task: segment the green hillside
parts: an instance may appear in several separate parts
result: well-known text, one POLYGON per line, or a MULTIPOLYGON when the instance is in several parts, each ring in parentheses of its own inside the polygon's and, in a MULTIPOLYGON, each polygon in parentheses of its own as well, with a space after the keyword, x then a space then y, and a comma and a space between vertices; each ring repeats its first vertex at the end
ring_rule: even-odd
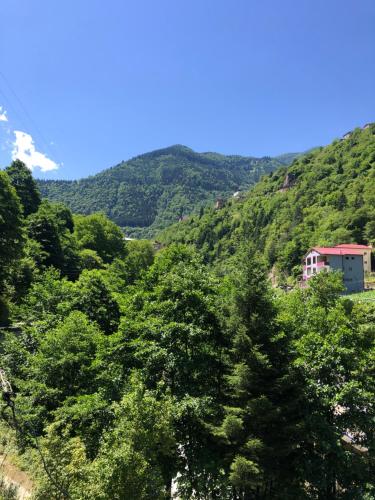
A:
POLYGON ((159 238, 166 243, 174 241, 196 244, 209 262, 225 260, 236 252, 237 244, 243 237, 253 242, 265 256, 270 267, 276 264, 282 270, 299 273, 300 258, 311 245, 331 245, 343 242, 375 243, 375 123, 367 128, 354 130, 349 138, 335 141, 329 146, 316 149, 296 159, 291 166, 281 168, 263 178, 242 200, 228 199, 226 205, 220 210, 208 209, 201 217, 195 216, 168 229, 159 238))
POLYGON ((273 158, 267 157, 259 158, 235 156, 227 156, 215 153, 197 153, 186 147, 178 145, 141 155, 89 178, 76 181, 38 181, 38 185, 43 196, 53 201, 65 202, 75 213, 87 214, 98 211, 102 211, 118 224, 126 229, 128 234, 149 236, 173 223, 179 219, 213 203, 217 196, 228 196, 238 190, 247 189, 261 178, 263 174, 271 172, 280 166, 290 164, 297 154, 288 154, 273 158))

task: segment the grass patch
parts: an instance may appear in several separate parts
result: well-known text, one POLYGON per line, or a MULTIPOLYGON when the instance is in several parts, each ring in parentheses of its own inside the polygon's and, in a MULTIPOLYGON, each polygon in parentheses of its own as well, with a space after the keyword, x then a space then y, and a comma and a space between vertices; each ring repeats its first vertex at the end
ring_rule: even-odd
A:
POLYGON ((351 300, 355 302, 358 301, 375 301, 375 290, 370 290, 372 291, 367 291, 355 293, 347 295, 345 295, 345 298, 349 298, 351 300))

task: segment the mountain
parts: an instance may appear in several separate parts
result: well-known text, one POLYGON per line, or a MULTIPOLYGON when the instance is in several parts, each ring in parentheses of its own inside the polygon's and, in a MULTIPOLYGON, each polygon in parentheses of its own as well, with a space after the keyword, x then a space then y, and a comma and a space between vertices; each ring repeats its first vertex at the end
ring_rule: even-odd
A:
POLYGON ((357 129, 344 139, 334 141, 331 145, 313 150, 299 157, 288 167, 282 167, 266 176, 241 199, 230 198, 220 210, 208 209, 200 216, 194 216, 165 230, 158 237, 163 243, 180 242, 194 244, 201 250, 206 261, 213 263, 223 262, 236 252, 240 241, 249 241, 264 255, 270 268, 274 265, 280 269, 296 276, 300 273, 301 258, 309 247, 316 245, 324 246, 350 242, 375 244, 375 124, 370 124, 361 129, 357 129))
POLYGON ((269 157, 260 158, 236 156, 227 156, 215 153, 197 153, 185 146, 178 145, 141 155, 121 163, 94 176, 76 181, 37 180, 38 185, 43 197, 56 201, 64 202, 76 213, 87 214, 97 211, 103 211, 115 222, 126 229, 128 235, 149 236, 186 216, 214 203, 216 198, 230 196, 233 192, 247 189, 260 179, 262 175, 269 173, 281 166, 290 164, 297 154, 288 154, 273 158, 269 157))

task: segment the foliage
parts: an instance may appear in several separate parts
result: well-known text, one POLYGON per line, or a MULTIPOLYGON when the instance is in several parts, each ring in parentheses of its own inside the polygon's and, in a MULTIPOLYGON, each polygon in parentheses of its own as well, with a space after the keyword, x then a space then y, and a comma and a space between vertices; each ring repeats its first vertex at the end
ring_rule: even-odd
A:
POLYGON ((41 201, 41 197, 36 183, 33 179, 30 171, 22 161, 17 159, 12 162, 12 164, 4 170, 8 175, 12 185, 15 189, 23 207, 23 213, 25 217, 37 211, 41 201))
POLYGON ((15 190, 11 185, 9 178, 4 172, 0 172, 0 286, 3 285, 3 281, 7 274, 10 266, 20 255, 22 248, 22 225, 21 206, 15 190))
POLYGON ((89 249, 95 251, 104 263, 108 263, 117 257, 123 257, 125 252, 123 235, 120 229, 103 214, 98 213, 87 216, 76 216, 74 223, 74 233, 77 240, 78 244, 81 249, 89 249))
POLYGON ((154 260, 154 249, 150 242, 143 240, 135 240, 133 241, 128 241, 126 245, 126 256, 122 259, 115 259, 108 268, 109 284, 115 291, 124 292, 128 286, 134 284, 152 264, 154 260))
POLYGON ((230 480, 237 491, 245 495, 249 495, 258 489, 265 490, 268 484, 276 484, 279 494, 284 494, 283 498, 298 496, 298 480, 295 472, 301 456, 298 452, 298 445, 301 439, 300 426, 302 419, 300 412, 301 392, 293 365, 291 338, 284 335, 277 326, 277 310, 266 277, 266 269, 251 246, 242 250, 238 263, 240 271, 234 271, 234 290, 232 302, 232 315, 229 328, 233 333, 231 360, 233 365, 228 378, 229 400, 230 404, 225 409, 225 416, 222 426, 222 433, 226 437, 231 470, 230 480))
MULTIPOLYGON (((289 185, 285 191, 285 169, 262 180, 245 201, 234 200, 221 209, 203 211, 164 234, 165 240, 184 240, 156 252, 148 241, 125 241, 120 229, 102 214, 74 217, 64 205, 44 201, 24 219, 19 199, 5 171, 0 173, 2 295, 11 328, 0 331, 0 365, 13 386, 14 395, 5 394, 0 403, 0 414, 10 425, 14 424, 8 398, 14 401, 17 420, 15 446, 32 474, 36 486, 35 499, 165 499, 174 494, 183 500, 194 498, 233 500, 269 498, 281 499, 370 498, 373 494, 374 435, 373 431, 375 308, 371 301, 355 303, 342 295, 341 274, 321 273, 311 279, 308 288, 285 292, 270 288, 267 274, 272 264, 297 275, 301 250, 320 234, 362 241, 371 235, 372 200, 373 132, 373 128, 352 134, 353 143, 343 141, 298 159, 289 170, 289 185), (351 160, 362 151, 364 164, 351 169, 351 160), (335 174, 344 182, 342 192, 334 193, 335 174), (337 227, 325 226, 322 206, 331 222, 336 216, 337 227), (315 190, 324 169, 324 182, 315 190), (355 198, 351 190, 361 187, 355 198)), ((170 165, 163 173, 165 183, 184 175, 170 165)))
POLYGON ((74 306, 86 314, 88 318, 96 322, 101 330, 108 334, 112 333, 117 330, 119 324, 120 314, 118 305, 107 286, 99 271, 95 270, 89 271, 85 270, 81 275, 76 284, 77 292, 77 298, 74 306))
POLYGON ((185 146, 174 146, 139 156, 89 178, 76 181, 37 181, 42 195, 50 200, 64 202, 76 213, 86 214, 101 211, 120 226, 125 227, 127 232, 138 237, 148 237, 182 217, 198 211, 200 207, 212 204, 218 196, 230 196, 236 191, 246 189, 253 184, 265 173, 270 172, 283 165, 290 164, 295 155, 272 158, 267 157, 259 158, 221 155, 213 153, 196 153, 185 146))
POLYGON ((343 446, 342 437, 347 434, 352 435, 353 443, 369 449, 372 456, 374 447, 373 416, 374 381, 373 377, 375 332, 373 319, 375 310, 373 306, 352 303, 346 299, 340 301, 338 292, 334 301, 332 290, 337 289, 336 277, 329 274, 322 278, 318 276, 314 277, 315 286, 303 291, 299 291, 283 298, 284 308, 282 322, 285 330, 293 333, 295 347, 297 355, 294 364, 304 385, 304 403, 303 408, 304 438, 301 443, 304 459, 299 463, 303 467, 302 474, 308 484, 308 493, 313 498, 340 498, 337 488, 345 493, 344 498, 364 498, 366 486, 371 484, 371 459, 367 454, 359 453, 352 447, 343 446), (327 301, 322 300, 325 289, 327 301), (324 287, 318 286, 325 280, 324 287))
POLYGON ((167 229, 157 237, 164 243, 177 242, 195 245, 202 253, 206 261, 211 263, 227 261, 236 253, 240 243, 244 240, 254 243, 256 249, 264 254, 269 268, 276 266, 280 271, 289 273, 295 276, 301 273, 301 259, 310 247, 320 245, 332 245, 352 242, 362 244, 375 243, 374 221, 375 217, 375 123, 365 130, 355 130, 349 139, 334 142, 327 147, 319 148, 297 158, 289 168, 282 168, 264 177, 247 195, 243 201, 231 200, 222 210, 209 209, 202 213, 167 229), (288 176, 289 182, 288 187, 282 188, 288 176))
POLYGON ((8 309, 6 297, 4 295, 4 287, 6 278, 11 274, 12 265, 17 261, 21 254, 23 241, 21 206, 15 190, 11 185, 10 181, 7 175, 0 171, 0 325, 8 322, 8 309))

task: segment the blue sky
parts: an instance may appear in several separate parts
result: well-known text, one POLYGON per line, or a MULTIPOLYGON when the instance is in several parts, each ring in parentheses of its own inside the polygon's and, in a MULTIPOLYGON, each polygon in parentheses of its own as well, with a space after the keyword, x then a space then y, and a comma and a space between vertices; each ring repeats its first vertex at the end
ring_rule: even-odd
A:
POLYGON ((346 131, 375 119, 375 1, 370 0, 135 0, 0 0, 0 167, 8 164, 15 149, 18 155, 25 155, 36 176, 44 178, 78 178, 92 174, 138 154, 177 143, 184 144, 196 150, 259 156, 304 150, 313 146, 326 144, 346 131))

